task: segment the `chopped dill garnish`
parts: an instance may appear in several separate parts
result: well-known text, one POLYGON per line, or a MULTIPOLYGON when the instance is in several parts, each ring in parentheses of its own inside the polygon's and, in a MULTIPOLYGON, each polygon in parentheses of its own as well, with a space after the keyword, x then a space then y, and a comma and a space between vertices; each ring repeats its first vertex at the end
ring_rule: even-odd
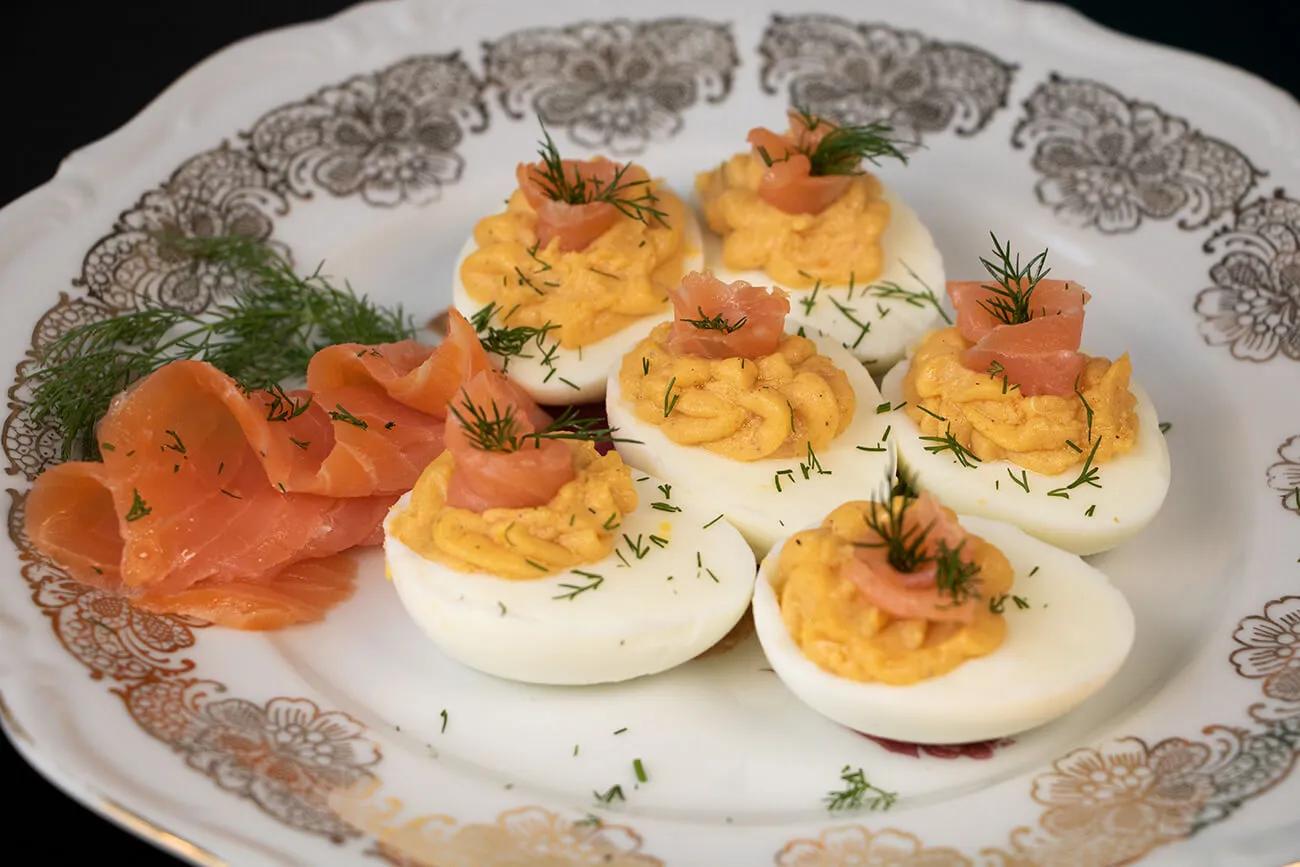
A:
POLYGON ((1074 388, 1075 393, 1083 406, 1086 414, 1086 421, 1087 429, 1086 434, 1088 442, 1093 440, 1093 432, 1094 411, 1084 395, 1080 390, 1077 379, 1074 388))
POLYGON ((928 415, 942 422, 948 422, 947 418, 936 413, 930 410, 920 403, 916 404, 916 408, 928 415))
POLYGON ((1027 478, 1027 471, 1023 469, 1020 477, 1017 477, 1009 467, 1007 472, 1012 481, 1020 487, 1027 493, 1030 493, 1030 487, 1027 478))
POLYGON ((613 734, 617 736, 622 734, 628 731, 628 727, 623 727, 614 731, 613 734))
POLYGON ((670 541, 663 537, 652 534, 648 538, 652 543, 661 548, 666 547, 670 541))
POLYGON ((568 379, 564 377, 558 377, 559 381, 563 383, 568 386, 574 390, 581 390, 579 386, 575 383, 568 379))
POLYGON ((635 775, 639 783, 648 783, 648 776, 646 772, 641 758, 636 758, 633 762, 633 767, 635 775))
POLYGON ((539 571, 543 572, 547 571, 547 567, 540 563, 534 560, 526 558, 525 562, 527 562, 531 566, 539 571))
POLYGON ((1040 570, 1040 566, 1035 566, 1028 574, 1030 578, 1040 570))
POLYGON ((503 368, 508 369, 509 360, 516 357, 531 358, 524 352, 530 343, 534 343, 539 351, 545 352, 545 338, 548 333, 560 327, 548 321, 540 327, 526 326, 498 327, 490 325, 492 313, 499 309, 495 302, 491 302, 475 314, 470 320, 479 336, 479 341, 485 351, 500 356, 503 360, 503 368))
POLYGON ((1102 487, 1099 481, 1099 469, 1091 466, 1101 442, 1099 437, 1093 445, 1078 476, 1069 485, 1049 491, 1047 495, 1065 498, 1069 498, 1069 491, 1082 485, 1087 485, 1098 488, 1102 487))
POLYGON ((887 451, 887 447, 881 446, 867 447, 869 446, 857 445, 856 449, 864 452, 883 453, 887 451))
POLYGON ((617 275, 603 271, 592 266, 588 266, 588 270, 598 275, 611 279, 617 280, 622 279, 617 275))
POLYGON ((1085 517, 1093 517, 1095 513, 1096 508, 1096 504, 1092 504, 1085 512, 1085 517))
POLYGON ((627 176, 631 163, 621 164, 607 183, 595 178, 584 178, 579 171, 567 172, 555 143, 539 117, 544 139, 538 143, 542 166, 540 170, 533 168, 529 173, 530 179, 536 182, 544 195, 554 201, 575 205, 599 202, 610 204, 625 216, 646 224, 652 220, 666 226, 666 213, 657 207, 658 199, 652 192, 649 179, 631 180, 627 176))
POLYGON ((164 433, 171 438, 174 442, 162 445, 163 450, 171 450, 176 452, 181 455, 186 455, 186 449, 180 437, 176 431, 168 429, 164 433))
POLYGON ((852 769, 847 765, 840 771, 840 780, 847 785, 843 790, 829 792, 823 800, 829 811, 833 812, 863 808, 871 810, 887 810, 893 806, 897 799, 897 793, 886 791, 870 784, 861 768, 852 769))
POLYGON ((329 412, 330 418, 336 421, 343 422, 354 426, 364 430, 369 428, 366 421, 355 416, 340 404, 336 404, 336 409, 329 412))
POLYGON ((678 506, 663 502, 655 502, 650 505, 653 509, 666 512, 680 512, 683 510, 678 506))
POLYGON ((642 364, 643 376, 648 375, 650 367, 650 363, 648 358, 642 356, 642 364))
POLYGON ((819 278, 815 283, 813 290, 809 295, 799 300, 799 302, 804 308, 805 316, 810 315, 817 302, 817 296, 822 285, 819 278))
POLYGON ((586 584, 562 583, 558 586, 568 591, 568 592, 551 597, 555 599, 565 599, 570 601, 585 592, 597 589, 603 584, 604 578, 600 574, 574 569, 572 573, 586 579, 586 584))
POLYGON ((1158 425, 1159 431, 1163 434, 1168 432, 1172 428, 1172 423, 1168 422, 1160 422, 1158 425))
POLYGON ((993 243, 995 261, 981 257, 980 262, 995 282, 983 284, 981 288, 990 290, 994 295, 977 303, 1000 323, 1013 325, 1028 322, 1033 316, 1031 304, 1032 293, 1038 284, 1050 271, 1046 266, 1047 252, 1046 248, 1022 266, 1019 254, 1012 257, 1012 249, 1009 240, 1004 247, 995 234, 990 233, 993 243))
POLYGON ((671 499, 671 484, 665 483, 657 486, 657 488, 663 495, 665 499, 671 499))
MULTIPOLYGON (((899 300, 912 306, 920 308, 930 305, 937 310, 947 323, 951 324, 951 320, 942 308, 940 301, 933 289, 927 286, 924 290, 907 290, 894 281, 886 281, 868 286, 865 290, 875 297, 885 300, 890 299, 899 300)), ((878 308, 881 318, 889 311, 878 308)), ((913 275, 920 283, 920 278, 913 275)))
POLYGON ((1071 440, 1065 440, 1065 445, 1077 453, 1082 453, 1082 448, 1080 447, 1071 440))
POLYGON ((842 316, 859 329, 858 335, 852 344, 846 344, 847 348, 856 349, 871 328, 871 322, 863 323, 857 319, 852 308, 846 306, 833 297, 830 298, 831 302, 836 308, 842 316))
POLYGON ((697 307, 700 319, 681 319, 681 321, 701 330, 716 330, 726 334, 731 334, 743 327, 747 322, 747 317, 743 316, 734 322, 728 322, 720 312, 712 317, 707 317, 701 307, 697 307))
POLYGON ((220 493, 228 497, 235 499, 242 499, 242 496, 224 488, 219 489, 220 493))
POLYGON ((32 378, 31 421, 38 426, 51 428, 61 435, 60 458, 99 457, 94 430, 115 395, 172 360, 206 360, 250 390, 304 374, 312 355, 325 346, 350 342, 368 344, 397 341, 414 336, 414 325, 400 308, 382 308, 347 288, 336 288, 320 269, 300 277, 280 252, 263 241, 243 236, 183 237, 173 232, 156 235, 159 254, 186 264, 196 273, 205 266, 219 279, 235 284, 239 290, 200 313, 163 307, 143 294, 134 299, 137 310, 120 313, 89 298, 87 302, 104 318, 76 326, 40 352, 32 378))
POLYGON ((593 790, 593 795, 597 801, 606 804, 610 804, 616 799, 622 801, 626 801, 621 785, 614 785, 603 794, 593 790))
POLYGON ((704 525, 703 525, 702 529, 708 529, 722 519, 724 516, 723 514, 719 514, 719 515, 704 525))
POLYGON ((303 414, 312 404, 313 398, 309 395, 300 400, 289 395, 280 385, 272 383, 263 390, 263 396, 268 398, 266 405, 267 409, 266 421, 271 422, 286 422, 303 414))
POLYGON ((881 414, 889 412, 891 409, 891 405, 890 401, 884 401, 876 406, 875 410, 876 414, 881 414))
POLYGON ((1030 605, 1028 598, 1004 593, 989 599, 989 609, 992 614, 1003 614, 1005 609, 1005 603, 1009 599, 1014 603, 1017 609, 1024 610, 1029 609, 1030 605))
POLYGON ((440 733, 445 733, 449 719, 449 715, 446 709, 441 709, 440 716, 442 721, 441 726, 440 733))
POLYGON ((950 424, 942 436, 930 436, 920 437, 921 440, 934 443, 925 447, 926 451, 936 455, 946 451, 952 451, 956 463, 967 468, 974 468, 976 464, 981 462, 980 458, 960 443, 952 433, 950 424))
POLYGON ((612 512, 602 526, 604 530, 611 531, 621 526, 621 522, 618 522, 618 512, 612 512))
POLYGON ((643 559, 645 555, 649 553, 650 547, 642 543, 642 535, 639 533, 634 542, 627 534, 623 534, 623 538, 634 555, 638 560, 643 559))
POLYGON ((672 412, 680 398, 680 394, 676 395, 671 394, 676 382, 676 378, 674 375, 670 380, 665 391, 663 406, 663 414, 666 419, 672 412))
POLYGON ((289 439, 291 443, 300 449, 307 450, 310 445, 310 441, 302 441, 290 436, 289 439))
POLYGON ((514 269, 517 279, 517 285, 526 285, 538 295, 544 295, 543 291, 516 265, 514 269))
POLYGON ((127 522, 133 522, 148 516, 152 511, 137 489, 133 489, 132 498, 132 503, 128 511, 124 517, 127 522))
POLYGON ((508 610, 504 603, 503 603, 498 600, 498 605, 500 612, 500 617, 505 617, 508 610))

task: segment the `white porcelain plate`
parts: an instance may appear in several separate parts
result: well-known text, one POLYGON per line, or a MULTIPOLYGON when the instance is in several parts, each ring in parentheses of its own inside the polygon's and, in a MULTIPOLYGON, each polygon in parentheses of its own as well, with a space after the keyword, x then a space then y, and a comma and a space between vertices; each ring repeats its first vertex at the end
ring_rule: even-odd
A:
POLYGON ((1 361, 16 373, 3 432, 11 482, 9 575, 0 584, 0 707, 6 732, 30 760, 74 797, 180 854, 208 864, 350 864, 369 854, 395 862, 446 865, 1105 864, 1144 857, 1169 863, 1278 864, 1300 852, 1300 774, 1293 774, 1300 737, 1300 107, 1239 70, 1106 32, 1059 7, 1011 2, 822 2, 823 15, 759 3, 499 4, 451 1, 365 5, 334 19, 246 40, 198 66, 119 132, 68 158, 53 181, 0 212, 1 361), (432 317, 450 302, 450 265, 476 219, 498 205, 515 163, 532 153, 539 112, 565 150, 637 156, 678 187, 737 147, 753 124, 775 125, 792 99, 845 119, 885 118, 919 143, 910 164, 881 171, 933 231, 952 277, 971 276, 991 228, 1026 249, 1050 248, 1054 269, 1090 287, 1088 347, 1111 357, 1126 349, 1169 430, 1175 481, 1162 514, 1138 539, 1095 559, 1129 598, 1138 618, 1135 650, 1113 683, 1071 715, 1010 741, 942 748, 869 741, 797 703, 770 671, 752 634, 742 629, 704 657, 663 675, 596 689, 527 687, 486 677, 443 658, 406 617, 376 555, 369 555, 358 595, 318 625, 258 636, 143 613, 71 581, 34 554, 20 533, 25 491, 58 444, 27 417, 25 376, 34 351, 73 324, 144 295, 201 308, 221 286, 200 265, 157 256, 152 230, 259 233, 380 299, 432 317), (848 764, 900 796, 890 812, 828 813, 822 802, 848 764), (606 806, 592 796, 617 784, 627 797, 606 806), (649 780, 637 785, 632 762, 640 758, 649 780))

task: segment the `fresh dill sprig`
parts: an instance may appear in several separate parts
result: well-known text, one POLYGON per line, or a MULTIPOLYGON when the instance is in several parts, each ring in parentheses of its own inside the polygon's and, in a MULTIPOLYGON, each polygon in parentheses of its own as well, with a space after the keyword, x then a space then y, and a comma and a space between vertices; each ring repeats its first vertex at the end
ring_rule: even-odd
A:
POLYGON ((62 436, 60 458, 99 456, 94 431, 116 393, 172 361, 186 359, 206 360, 252 391, 303 374, 313 354, 328 345, 351 342, 370 344, 398 341, 414 336, 414 325, 400 307, 382 308, 345 285, 339 289, 319 268, 300 277, 279 252, 261 240, 239 236, 193 238, 167 233, 156 237, 161 254, 188 262, 195 273, 202 267, 219 269, 240 288, 232 297, 198 313, 168 308, 143 295, 136 299, 137 309, 125 313, 102 307, 105 318, 74 327, 42 352, 32 377, 31 422, 53 428, 62 436))
POLYGON ((887 810, 893 806, 897 799, 897 793, 883 790, 870 783, 861 768, 853 769, 846 765, 840 772, 840 780, 846 784, 844 789, 829 792, 823 800, 829 811, 833 812, 863 808, 871 810, 887 810))
POLYGON ((1097 438, 1093 443, 1092 447, 1078 476, 1066 486, 1049 491, 1047 495, 1069 499, 1069 491, 1083 485, 1101 488, 1102 486, 1099 481, 1099 469, 1091 465, 1101 443, 1101 438, 1097 438))
POLYGON ((993 242, 994 254, 993 260, 981 257, 980 262, 995 282, 981 285, 993 293, 993 297, 979 301, 980 306, 998 321, 1005 324, 1017 324, 1028 322, 1032 317, 1031 297, 1038 283, 1051 271, 1046 265, 1048 251, 1045 249, 1030 259, 1022 267, 1020 254, 1013 255, 1010 240, 1003 246, 995 234, 990 233, 993 242))
POLYGON ((701 307, 697 307, 700 317, 699 319, 681 319, 681 321, 702 330, 716 330, 726 334, 731 334, 743 327, 747 322, 747 317, 743 316, 734 322, 728 322, 721 313, 711 317, 707 317, 701 307))
POLYGON ((595 178, 584 178, 578 170, 568 173, 556 146, 543 122, 541 126, 544 139, 538 142, 542 168, 531 171, 531 176, 546 197, 554 201, 575 205, 601 202, 609 204, 629 218, 648 224, 653 221, 666 226, 666 213, 657 207, 658 199, 652 191, 649 179, 633 180, 626 177, 631 163, 621 164, 607 183, 595 178))
POLYGON ((940 594, 948 594, 954 605, 958 605, 977 595, 979 565, 962 559, 961 554, 966 540, 961 541, 955 548, 950 549, 944 540, 939 540, 934 558, 936 566, 936 586, 940 594))
POLYGON ((148 516, 152 511, 137 489, 133 489, 132 496, 132 503, 127 513, 124 517, 127 522, 133 522, 148 516))
POLYGON ((454 403, 449 404, 449 409, 465 431, 471 445, 482 451, 510 453, 519 451, 531 442, 534 447, 539 447, 541 440, 571 440, 593 442, 635 443, 639 441, 614 436, 616 428, 603 426, 600 418, 582 416, 576 407, 567 407, 562 413, 540 430, 523 433, 520 420, 513 405, 507 405, 504 410, 493 399, 487 407, 475 404, 462 387, 459 406, 454 403))
POLYGON ((915 502, 915 496, 889 494, 879 503, 869 510, 865 518, 866 525, 880 538, 880 542, 859 542, 854 544, 858 547, 885 548, 887 560, 892 567, 902 573, 913 573, 932 559, 926 552, 926 539, 932 525, 907 527, 905 518, 908 510, 915 502))
POLYGON ((862 125, 834 126, 827 120, 801 108, 795 108, 805 126, 811 133, 824 124, 832 127, 811 150, 804 151, 811 164, 810 174, 814 176, 837 175, 853 175, 862 173, 861 163, 864 159, 877 166, 881 157, 897 158, 905 164, 908 158, 887 135, 893 130, 889 124, 877 121, 862 125))
POLYGON ((946 451, 951 451, 957 463, 966 468, 973 468, 982 461, 952 434, 950 424, 946 429, 943 436, 930 436, 920 437, 921 440, 933 443, 933 445, 924 446, 926 451, 936 455, 946 451))

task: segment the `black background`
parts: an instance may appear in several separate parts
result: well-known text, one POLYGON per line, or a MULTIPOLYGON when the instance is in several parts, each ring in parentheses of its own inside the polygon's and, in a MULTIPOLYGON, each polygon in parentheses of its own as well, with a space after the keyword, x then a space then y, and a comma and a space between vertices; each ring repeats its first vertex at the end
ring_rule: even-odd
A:
MULTIPOLYGON (((64 155, 115 130, 194 64, 229 43, 264 30, 325 16, 351 5, 343 2, 273 0, 230 3, 158 3, 31 4, 4 13, 5 49, 0 54, 0 81, 4 81, 4 132, 0 134, 0 203, 6 203, 51 178, 64 155)), ((1224 3, 1071 0, 1069 4, 1105 25, 1141 37, 1205 54, 1244 68, 1296 94, 1300 92, 1300 3, 1295 0, 1253 0, 1224 3)), ((169 859, 78 806, 47 783, 0 738, 0 776, 11 799, 5 818, 11 845, 39 847, 53 863, 69 863, 85 853, 109 862, 123 856, 138 864, 167 863, 169 859)), ((998 54, 1013 55, 1014 51, 984 45, 998 54)))

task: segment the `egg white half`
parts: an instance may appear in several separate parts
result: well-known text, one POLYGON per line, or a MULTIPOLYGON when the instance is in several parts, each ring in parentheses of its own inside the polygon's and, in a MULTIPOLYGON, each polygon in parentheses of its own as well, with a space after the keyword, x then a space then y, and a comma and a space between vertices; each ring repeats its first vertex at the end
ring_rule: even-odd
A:
MULTIPOLYGON (((534 400, 543 405, 561 406, 599 401, 603 397, 608 371, 619 364, 623 355, 660 323, 673 319, 672 305, 667 303, 662 311, 642 317, 618 332, 577 349, 557 348, 549 366, 542 363, 543 354, 534 343, 524 352, 528 357, 516 356, 506 361, 494 355, 497 366, 504 366, 510 378, 526 390, 534 400)), ((462 262, 478 248, 472 234, 458 256, 453 273, 453 305, 468 318, 486 305, 471 298, 460 277, 462 262)), ((702 269, 704 260, 701 232, 697 218, 689 206, 685 210, 687 222, 682 233, 687 252, 684 259, 684 273, 702 269)), ((503 327, 500 316, 493 316, 492 326, 503 327)), ((545 340, 548 348, 557 341, 545 340)))
MULTIPOLYGON (((739 533, 724 520, 703 527, 717 514, 688 505, 674 486, 666 499, 657 480, 632 470, 639 506, 624 517, 620 530, 646 552, 638 559, 630 543, 621 540, 615 550, 623 552, 577 568, 605 579, 596 587, 570 599, 556 598, 594 580, 571 571, 533 580, 510 580, 479 572, 462 572, 423 557, 387 533, 384 544, 389 573, 407 613, 445 654, 468 666, 499 677, 531 683, 577 685, 621 681, 666 670, 691 659, 721 639, 744 615, 752 594, 756 565, 754 556, 739 533), (682 508, 680 512, 659 511, 651 506, 660 501, 682 508), (648 540, 651 533, 669 541, 663 548, 648 540)), ((410 494, 396 502, 390 516, 406 508, 410 494)))
POLYGON ((782 619, 773 583, 781 547, 774 549, 762 563, 752 603, 757 635, 774 671, 792 692, 817 712, 855 730, 880 737, 918 743, 955 744, 1004 737, 1033 728, 1065 714, 1102 688, 1121 667, 1134 640, 1134 617, 1126 600, 1105 575, 1076 556, 1051 546, 1006 523, 963 515, 958 518, 965 529, 1001 549, 1016 573, 1011 593, 1021 596, 1030 606, 1022 610, 1008 598, 1004 610, 1008 629, 1004 643, 989 655, 965 661, 948 673, 905 686, 861 682, 831 674, 807 658, 792 639, 782 619))
MULTIPOLYGON (((607 416, 620 436, 640 442, 617 443, 617 450, 627 463, 682 487, 682 495, 693 497, 698 510, 726 515, 760 555, 790 532, 824 516, 832 504, 854 497, 868 498, 880 492, 894 471, 894 460, 883 438, 887 414, 876 414, 876 407, 882 402, 879 391, 862 365, 832 337, 809 332, 807 336, 815 343, 819 352, 844 371, 857 399, 854 416, 848 427, 816 455, 825 473, 810 472, 806 478, 800 468, 806 455, 741 462, 703 448, 675 443, 655 425, 642 421, 622 398, 617 366, 610 372, 606 401, 607 416)), ((787 323, 792 333, 797 326, 787 323)))
MULTIPOLYGON (((942 317, 937 305, 927 302, 918 305, 899 298, 880 298, 860 281, 851 292, 847 285, 822 285, 813 300, 812 290, 790 290, 791 317, 838 339, 877 376, 896 363, 920 336, 939 325, 942 317), (863 335, 861 326, 870 324, 870 329, 863 335), (850 316, 862 325, 852 323, 850 316)), ((882 194, 891 207, 890 220, 881 239, 885 267, 870 285, 892 282, 909 291, 933 290, 937 302, 942 302, 946 285, 943 259, 931 235, 914 210, 887 187, 882 194)), ((729 282, 741 279, 759 286, 779 285, 762 270, 739 271, 727 268, 721 260, 722 239, 710 231, 705 238, 705 263, 719 279, 729 282)))
MULTIPOLYGON (((1136 382, 1130 387, 1137 400, 1138 436, 1133 450, 1098 465, 1100 489, 1084 484, 1066 492, 1069 497, 1051 496, 1047 492, 1067 487, 1078 477, 1082 464, 1060 474, 1048 475, 1030 472, 1007 460, 984 461, 971 468, 960 465, 950 452, 928 453, 917 424, 902 409, 888 413, 900 467, 914 487, 930 491, 953 510, 1010 522, 1037 537, 1076 554, 1087 555, 1111 549, 1135 535, 1155 517, 1163 503, 1171 481, 1170 457, 1164 435, 1160 432, 1157 412, 1146 392, 1136 382), (1028 493, 1011 475, 1028 483, 1028 493)), ((909 362, 902 362, 889 372, 882 383, 882 393, 895 405, 902 402, 902 384, 909 362)))

